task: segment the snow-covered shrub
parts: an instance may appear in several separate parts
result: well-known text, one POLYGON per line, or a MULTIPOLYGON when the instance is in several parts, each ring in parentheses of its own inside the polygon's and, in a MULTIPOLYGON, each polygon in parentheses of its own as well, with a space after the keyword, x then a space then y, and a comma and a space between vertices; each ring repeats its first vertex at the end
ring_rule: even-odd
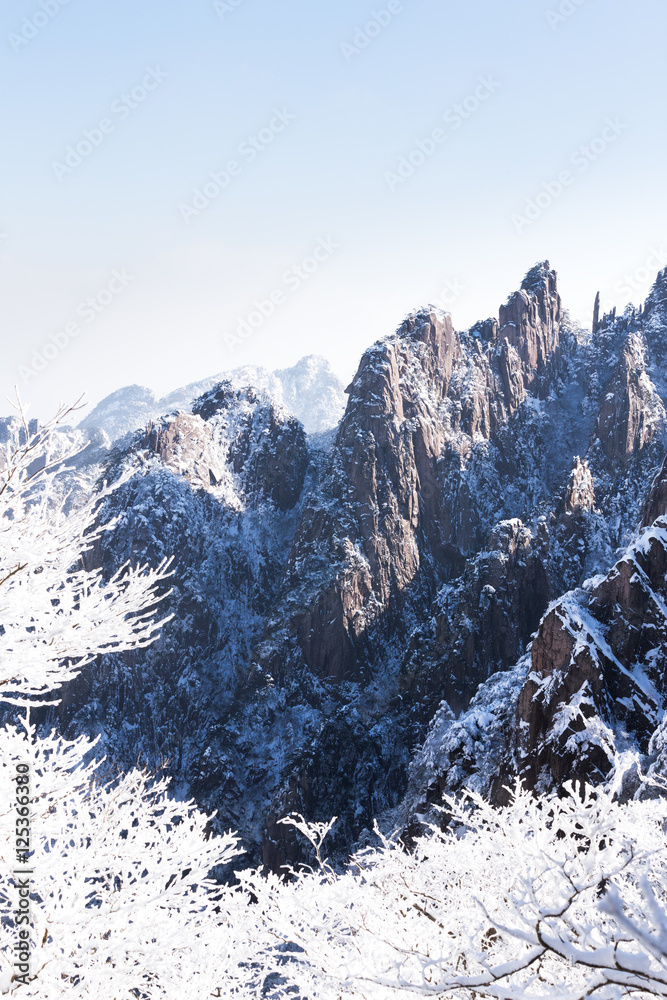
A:
MULTIPOLYGON (((613 787, 598 789, 568 787, 563 797, 538 798, 516 786, 511 806, 498 810, 476 794, 446 803, 445 830, 431 829, 410 852, 396 839, 384 839, 381 847, 358 854, 344 874, 336 874, 324 860, 312 873, 299 873, 289 886, 274 876, 264 880, 248 874, 246 881, 258 899, 264 936, 260 946, 285 985, 296 985, 301 996, 335 1000, 343 996, 388 998, 400 995, 527 1000, 531 998, 635 997, 667 996, 667 803, 664 798, 619 804, 613 787)), ((325 829, 309 826, 300 818, 291 821, 320 849, 325 829)))
POLYGON ((239 853, 235 836, 207 837, 208 818, 190 802, 179 802, 167 794, 167 783, 136 769, 124 775, 111 774, 105 762, 91 759, 95 741, 40 735, 30 721, 30 710, 101 652, 133 649, 152 643, 159 629, 156 612, 169 568, 124 567, 109 581, 98 570, 85 567, 104 526, 96 525, 96 513, 104 491, 73 505, 62 494, 62 456, 51 465, 50 437, 67 412, 63 410, 55 421, 32 434, 25 423, 22 444, 0 456, 0 699, 19 707, 22 723, 0 729, 0 910, 3 925, 0 958, 0 991, 24 997, 142 998, 173 997, 182 1000, 215 994, 232 969, 245 969, 230 917, 239 898, 207 877, 214 866, 227 863, 239 853), (28 974, 17 950, 21 931, 27 931, 30 953, 28 974))

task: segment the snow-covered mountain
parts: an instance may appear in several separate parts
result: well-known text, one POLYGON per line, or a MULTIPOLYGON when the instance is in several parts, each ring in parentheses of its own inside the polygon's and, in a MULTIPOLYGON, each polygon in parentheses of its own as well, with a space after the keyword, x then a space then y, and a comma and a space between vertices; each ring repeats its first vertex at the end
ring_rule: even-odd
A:
POLYGON ((307 433, 321 433, 335 427, 343 415, 345 403, 342 385, 325 359, 312 355, 303 358, 291 368, 273 372, 257 366, 246 366, 186 385, 159 399, 150 389, 137 385, 127 386, 114 392, 101 401, 80 423, 80 427, 89 431, 100 429, 114 442, 166 414, 179 410, 190 411, 193 401, 219 383, 228 382, 236 389, 252 386, 263 391, 278 405, 282 405, 301 421, 307 433))
MULTIPOLYGON (((294 831, 277 823, 290 810, 321 821, 338 814, 332 845, 342 851, 367 838, 375 817, 413 829, 442 791, 470 782, 496 800, 517 772, 533 787, 547 787, 575 774, 595 781, 609 771, 616 752, 637 751, 647 768, 667 765, 662 715, 667 659, 666 521, 667 473, 659 475, 666 449, 667 270, 660 273, 644 308, 604 316, 591 333, 574 325, 561 305, 555 273, 546 261, 535 266, 495 316, 457 333, 449 315, 429 309, 416 313, 363 355, 330 449, 305 432, 330 420, 337 391, 317 361, 306 359, 288 372, 274 373, 283 393, 246 375, 189 388, 160 402, 146 427, 148 396, 134 393, 141 430, 120 441, 99 472, 106 479, 131 464, 139 473, 109 500, 106 513, 119 519, 96 556, 107 573, 125 562, 175 558, 170 622, 156 646, 135 655, 106 657, 70 685, 58 715, 64 728, 101 733, 101 748, 123 765, 142 758, 153 768, 166 759, 181 791, 218 810, 218 823, 241 830, 252 861, 261 857, 272 869, 300 857, 294 831)), ((95 418, 111 437, 121 425, 116 400, 95 418)))

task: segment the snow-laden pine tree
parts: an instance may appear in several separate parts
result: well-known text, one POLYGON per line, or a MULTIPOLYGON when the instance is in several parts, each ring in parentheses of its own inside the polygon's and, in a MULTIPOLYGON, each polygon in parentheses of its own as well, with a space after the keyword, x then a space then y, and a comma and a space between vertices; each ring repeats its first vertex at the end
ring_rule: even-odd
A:
POLYGON ((120 776, 107 773, 103 762, 93 760, 94 741, 40 735, 30 720, 30 707, 58 688, 100 653, 133 649, 152 643, 159 631, 159 592, 165 590, 168 567, 124 567, 109 581, 99 571, 86 569, 86 558, 107 526, 96 523, 104 491, 74 504, 63 493, 62 456, 54 456, 54 434, 68 412, 63 410, 53 422, 32 434, 24 420, 20 443, 0 454, 0 698, 17 709, 20 722, 0 728, 0 914, 2 918, 0 992, 30 998, 86 997, 95 1000, 171 997, 185 1000, 234 992, 244 953, 231 918, 237 898, 208 879, 213 866, 230 862, 239 852, 233 835, 207 838, 207 817, 190 802, 178 802, 167 794, 167 784, 139 770, 120 776), (29 848, 18 867, 30 869, 30 924, 20 921, 17 848, 25 849, 25 806, 17 810, 17 764, 29 778, 29 848), (30 972, 22 976, 16 948, 19 930, 30 927, 30 972))

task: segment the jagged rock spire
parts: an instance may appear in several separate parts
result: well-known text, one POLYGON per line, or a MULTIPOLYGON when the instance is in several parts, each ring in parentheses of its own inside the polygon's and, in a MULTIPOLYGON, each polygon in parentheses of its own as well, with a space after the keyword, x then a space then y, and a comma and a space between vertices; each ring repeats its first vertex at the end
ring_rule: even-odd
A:
POLYGON ((535 389, 540 379, 544 379, 552 357, 558 349, 560 324, 562 315, 560 297, 558 293, 556 272, 550 268, 548 260, 536 264, 528 272, 522 282, 520 290, 512 294, 507 301, 499 310, 499 339, 506 338, 519 355, 524 368, 523 378, 526 388, 535 389))
POLYGON ((599 328, 600 324, 600 294, 599 290, 596 294, 593 313, 592 331, 594 335, 599 328))

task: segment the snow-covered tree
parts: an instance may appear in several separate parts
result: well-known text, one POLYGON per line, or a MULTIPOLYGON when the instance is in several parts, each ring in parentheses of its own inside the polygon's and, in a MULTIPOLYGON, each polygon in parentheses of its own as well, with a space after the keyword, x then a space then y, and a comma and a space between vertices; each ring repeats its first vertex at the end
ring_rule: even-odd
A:
POLYGON ((22 439, 16 448, 6 443, 4 456, 0 451, 0 693, 5 701, 30 699, 61 686, 101 652, 142 647, 155 639, 163 622, 155 621, 156 589, 166 578, 166 568, 124 567, 109 581, 104 581, 101 569, 87 570, 84 564, 104 531, 110 530, 114 524, 97 525, 95 515, 109 490, 105 488, 73 505, 70 494, 78 487, 76 476, 63 473, 68 456, 54 455, 56 430, 70 411, 64 408, 49 424, 31 434, 24 418, 22 439))
POLYGON ((243 952, 230 917, 239 898, 209 878, 210 870, 239 854, 235 836, 207 837, 208 818, 190 802, 177 801, 167 794, 167 783, 136 769, 125 775, 110 774, 94 756, 95 741, 83 737, 69 742, 55 733, 40 736, 30 719, 30 708, 102 653, 140 648, 155 640, 161 623, 155 617, 169 568, 124 567, 108 581, 99 569, 86 568, 101 532, 110 528, 97 522, 105 490, 72 503, 62 484, 76 488, 76 475, 63 475, 63 455, 54 455, 54 432, 69 413, 63 409, 52 423, 31 434, 25 420, 20 443, 0 454, 0 699, 19 707, 20 722, 0 729, 0 912, 2 916, 2 949, 0 953, 0 992, 47 999, 64 996, 99 998, 201 997, 218 993, 223 982, 235 982, 243 952), (22 877, 16 870, 30 870, 30 922, 22 921, 18 893, 22 877), (22 975, 16 949, 20 930, 29 928, 30 974, 22 975))
MULTIPOLYGON (((408 852, 397 839, 384 839, 381 847, 358 854, 344 874, 336 874, 321 856, 314 872, 298 874, 289 886, 277 877, 244 877, 258 900, 258 945, 285 985, 295 985, 302 996, 336 1000, 342 996, 395 997, 401 993, 425 997, 490 997, 502 1000, 605 998, 667 996, 667 804, 663 798, 619 804, 613 786, 599 789, 567 787, 565 796, 540 799, 516 786, 512 805, 498 810, 474 794, 446 804, 448 822, 444 831, 433 828, 408 852)), ((319 851, 328 827, 292 821, 319 851)))

